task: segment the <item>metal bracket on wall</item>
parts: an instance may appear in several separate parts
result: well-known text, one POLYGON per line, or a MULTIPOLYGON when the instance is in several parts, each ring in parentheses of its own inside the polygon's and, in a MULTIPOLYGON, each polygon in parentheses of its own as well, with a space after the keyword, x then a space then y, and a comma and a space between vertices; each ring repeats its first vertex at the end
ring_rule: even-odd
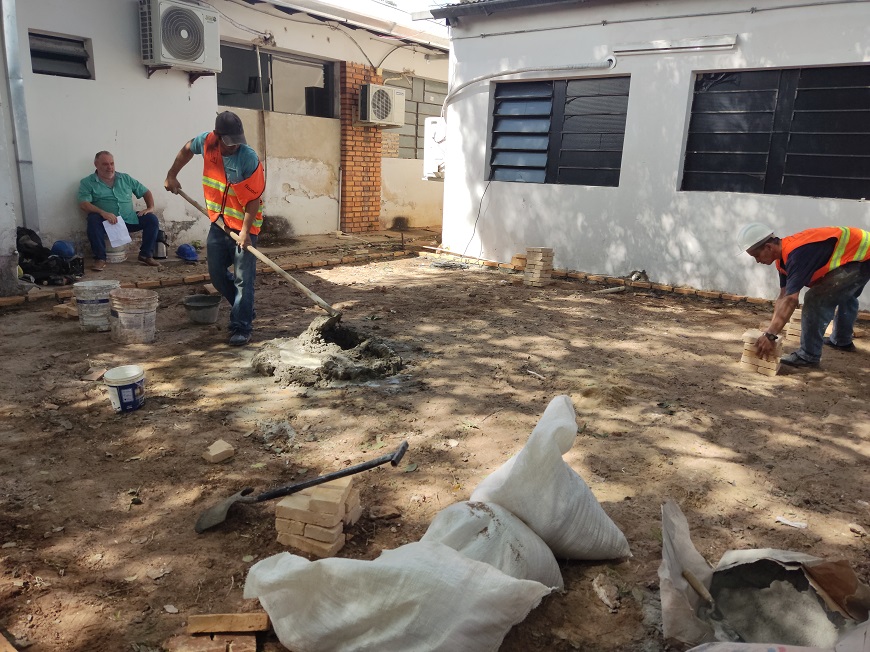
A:
MULTIPOLYGON (((203 72, 198 71, 194 72, 188 72, 189 85, 193 85, 194 82, 201 77, 206 76, 214 76, 215 72, 203 72)), ((173 66, 150 66, 146 65, 145 67, 147 76, 150 79, 155 72, 163 70, 169 70, 173 69, 173 66)))

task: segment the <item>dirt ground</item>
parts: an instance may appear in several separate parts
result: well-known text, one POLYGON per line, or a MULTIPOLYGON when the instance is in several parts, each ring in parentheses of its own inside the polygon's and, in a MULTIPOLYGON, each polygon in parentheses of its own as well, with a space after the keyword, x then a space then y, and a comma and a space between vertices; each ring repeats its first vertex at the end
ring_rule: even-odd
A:
MULTIPOLYGON (((574 401, 580 432, 567 458, 629 540, 634 557, 622 562, 561 562, 566 592, 549 596, 505 637, 504 650, 656 651, 670 649, 662 639, 657 570, 661 557, 660 507, 670 497, 685 511, 697 549, 713 564, 728 549, 772 547, 849 560, 863 582, 870 582, 870 547, 848 525, 870 526, 867 462, 870 455, 870 338, 857 339, 858 353, 826 351, 820 368, 765 377, 740 370, 741 333, 768 319, 769 307, 660 296, 648 290, 594 295, 600 286, 565 280, 543 289, 517 285, 515 275, 476 266, 465 269, 436 266, 433 258, 413 256, 292 273, 344 314, 342 322, 390 342, 406 364, 400 375, 385 381, 323 389, 286 387, 252 372, 249 359, 268 339, 298 336, 321 311, 274 273, 258 277, 255 340, 242 350, 226 345, 226 304, 216 325, 190 324, 181 301, 201 286, 162 287, 154 344, 116 345, 107 333, 82 333, 77 322, 52 315, 50 301, 5 309, 0 315, 4 333, 0 348, 0 629, 31 651, 155 651, 194 614, 251 611, 258 605, 241 597, 249 566, 284 549, 275 539, 274 502, 234 507, 225 525, 198 535, 192 526, 202 510, 246 486, 266 490, 371 459, 409 441, 405 462, 395 469, 388 466, 356 476, 364 507, 395 506, 402 516, 386 521, 363 516, 339 556, 364 559, 420 538, 438 510, 468 497, 477 484, 521 448, 550 399, 564 393, 574 401), (146 402, 138 412, 114 414, 102 383, 80 380, 89 369, 137 363, 146 369, 146 402), (622 603, 613 614, 591 588, 600 573, 617 585, 622 603), (201 455, 218 437, 230 442, 238 453, 224 464, 207 464, 201 455), (263 437, 288 424, 291 435, 267 446, 263 437), (774 522, 779 517, 808 524, 801 530, 774 522)), ((269 252, 280 262, 323 257, 326 251, 397 245, 394 234, 377 240, 309 240, 269 252)), ((205 266, 171 261, 159 272, 131 264, 110 265, 101 277, 126 279, 206 273, 205 266)), ((422 235, 419 244, 434 244, 438 234, 422 235)), ((283 650, 271 637, 264 649, 283 650)))

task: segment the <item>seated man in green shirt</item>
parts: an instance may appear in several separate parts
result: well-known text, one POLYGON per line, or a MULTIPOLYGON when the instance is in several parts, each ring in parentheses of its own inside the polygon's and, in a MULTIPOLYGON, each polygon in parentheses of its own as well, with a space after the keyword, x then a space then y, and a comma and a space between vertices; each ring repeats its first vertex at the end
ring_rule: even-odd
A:
POLYGON ((102 271, 106 265, 106 254, 104 221, 114 225, 120 215, 130 232, 143 231, 142 241, 138 261, 146 266, 160 267, 153 257, 159 230, 158 218, 153 212, 154 203, 151 191, 130 175, 116 172, 112 153, 100 150, 94 158, 95 172, 81 180, 78 195, 79 206, 87 215, 87 232, 94 260, 93 271, 102 271), (136 212, 132 200, 133 195, 144 200, 147 206, 136 212))

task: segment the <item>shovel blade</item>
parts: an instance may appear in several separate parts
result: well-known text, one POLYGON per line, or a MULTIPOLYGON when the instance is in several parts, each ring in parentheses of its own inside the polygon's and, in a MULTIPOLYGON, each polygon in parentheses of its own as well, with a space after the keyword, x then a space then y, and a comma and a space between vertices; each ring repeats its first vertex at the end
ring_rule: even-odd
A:
POLYGON ((231 506, 238 502, 247 503, 255 502, 255 498, 248 495, 253 492, 253 488, 248 487, 225 499, 219 503, 202 512, 195 525, 195 529, 196 533, 201 533, 225 521, 229 510, 231 506))

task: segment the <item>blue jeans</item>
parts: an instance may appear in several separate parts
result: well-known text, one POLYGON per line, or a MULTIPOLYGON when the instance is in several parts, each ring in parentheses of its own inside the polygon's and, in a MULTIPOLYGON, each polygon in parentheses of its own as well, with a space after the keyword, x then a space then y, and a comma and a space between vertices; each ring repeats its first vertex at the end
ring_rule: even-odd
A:
MULTIPOLYGON (((148 258, 152 257, 155 249, 159 228, 159 222, 157 216, 152 213, 147 213, 139 217, 139 224, 126 224, 129 232, 143 231, 142 242, 139 255, 148 258)), ((106 260, 106 248, 105 241, 107 236, 103 225, 104 221, 102 216, 96 213, 89 213, 87 217, 87 233, 94 260, 106 260)))
POLYGON ((796 352, 799 357, 810 362, 819 362, 822 353, 824 333, 833 319, 834 324, 831 339, 834 344, 846 346, 852 342, 854 324, 857 318, 859 303, 858 299, 870 278, 870 261, 849 263, 830 272, 805 293, 801 324, 801 348, 796 352))
MULTIPOLYGON (((256 259, 254 255, 242 249, 219 227, 213 223, 210 228, 207 239, 207 256, 208 268, 212 284, 227 300, 231 307, 229 329, 232 334, 248 335, 252 332, 254 315, 254 286, 256 270, 256 259), (228 269, 230 265, 234 266, 232 274, 228 269)), ((257 235, 250 235, 251 243, 256 246, 257 235)))

